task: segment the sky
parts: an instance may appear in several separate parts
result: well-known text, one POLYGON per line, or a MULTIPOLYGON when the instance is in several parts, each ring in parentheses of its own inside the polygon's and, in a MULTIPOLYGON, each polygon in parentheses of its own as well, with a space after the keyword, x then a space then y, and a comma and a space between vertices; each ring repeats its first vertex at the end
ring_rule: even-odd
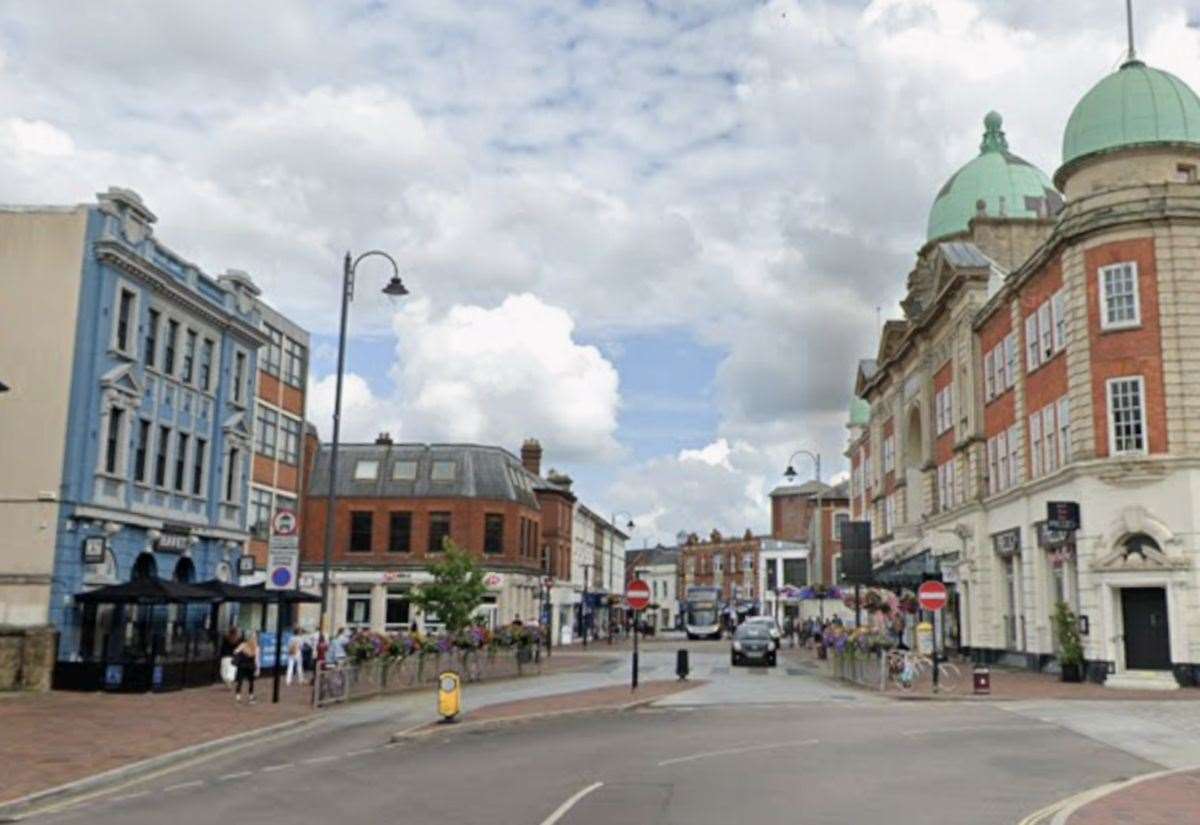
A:
MULTIPOLYGON (((542 441, 544 464, 572 476, 579 499, 597 512, 634 520, 632 545, 670 543, 678 531, 769 532, 769 494, 795 450, 820 452, 825 480, 845 475, 845 425, 857 361, 876 354, 878 318, 895 317, 935 192, 977 150, 986 111, 1000 110, 1012 150, 1052 174, 1059 163, 1062 131, 1074 102, 1123 59, 1125 36, 1122 0, 825 0, 644 0, 640 2, 353 2, 145 0, 63 5, 0 0, 0 200, 9 203, 77 203, 113 185, 135 189, 158 217, 157 238, 214 276, 232 267, 249 272, 269 302, 313 333, 309 416, 325 439, 330 435, 342 255, 380 248, 395 256, 411 295, 394 303, 378 292, 392 273, 385 260, 367 258, 358 270, 347 362, 343 437, 367 441, 383 430, 404 441, 475 441, 517 450, 527 436, 542 441)), ((1135 11, 1140 56, 1200 89, 1200 1, 1138 0, 1135 11)), ((796 469, 807 478, 815 468, 799 456, 796 469)))

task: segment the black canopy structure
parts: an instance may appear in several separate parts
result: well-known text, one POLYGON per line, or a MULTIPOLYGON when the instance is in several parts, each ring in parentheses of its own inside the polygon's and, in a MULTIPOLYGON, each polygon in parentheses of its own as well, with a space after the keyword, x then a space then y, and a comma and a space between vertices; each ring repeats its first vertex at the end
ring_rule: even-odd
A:
POLYGON ((295 589, 277 590, 267 590, 265 584, 260 583, 242 589, 259 594, 260 600, 265 593, 264 601, 269 602, 281 601, 285 604, 310 603, 319 603, 321 600, 320 596, 295 589))
POLYGON ((267 591, 262 587, 249 587, 215 579, 211 579, 195 585, 199 589, 203 589, 215 595, 223 602, 250 603, 272 603, 277 601, 273 591, 267 591))
POLYGON ((112 604, 157 605, 185 603, 212 603, 220 601, 220 596, 208 590, 171 580, 156 578, 144 578, 121 584, 107 586, 74 595, 75 601, 80 604, 112 604))

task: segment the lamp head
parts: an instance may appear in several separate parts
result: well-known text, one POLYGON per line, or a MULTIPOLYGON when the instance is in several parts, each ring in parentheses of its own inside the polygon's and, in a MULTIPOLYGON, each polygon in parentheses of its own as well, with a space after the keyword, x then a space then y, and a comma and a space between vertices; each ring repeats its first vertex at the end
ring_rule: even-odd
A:
POLYGON ((797 476, 798 475, 793 466, 789 464, 784 473, 784 477, 790 482, 794 481, 797 476))
POLYGON ((394 275, 383 289, 383 294, 394 300, 409 294, 409 292, 402 282, 398 275, 394 275))

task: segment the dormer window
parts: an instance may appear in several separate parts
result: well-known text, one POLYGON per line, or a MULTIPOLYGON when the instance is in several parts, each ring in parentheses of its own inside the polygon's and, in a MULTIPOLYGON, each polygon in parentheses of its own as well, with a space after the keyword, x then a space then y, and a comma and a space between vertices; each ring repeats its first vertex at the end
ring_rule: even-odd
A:
POLYGON ((451 482, 455 480, 456 476, 456 466, 454 462, 450 461, 433 461, 431 469, 431 480, 437 482, 451 482))
POLYGON ((356 462, 353 479, 356 481, 371 481, 377 479, 379 463, 377 460, 360 460, 356 462))
POLYGON ((392 480, 397 481, 415 481, 417 474, 417 461, 402 461, 398 460, 393 463, 392 470, 392 480))

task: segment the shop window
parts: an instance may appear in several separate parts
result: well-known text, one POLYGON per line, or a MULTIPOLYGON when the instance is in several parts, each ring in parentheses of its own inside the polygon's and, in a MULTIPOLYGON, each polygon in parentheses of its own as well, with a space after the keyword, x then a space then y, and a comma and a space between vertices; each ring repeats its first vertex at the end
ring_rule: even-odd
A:
POLYGON ((366 628, 370 626, 371 603, 371 593, 369 588, 352 588, 348 591, 346 607, 346 626, 353 628, 366 628))
POLYGON ((411 620, 410 602, 407 589, 389 589, 387 593, 385 611, 385 630, 394 632, 407 629, 411 620))

